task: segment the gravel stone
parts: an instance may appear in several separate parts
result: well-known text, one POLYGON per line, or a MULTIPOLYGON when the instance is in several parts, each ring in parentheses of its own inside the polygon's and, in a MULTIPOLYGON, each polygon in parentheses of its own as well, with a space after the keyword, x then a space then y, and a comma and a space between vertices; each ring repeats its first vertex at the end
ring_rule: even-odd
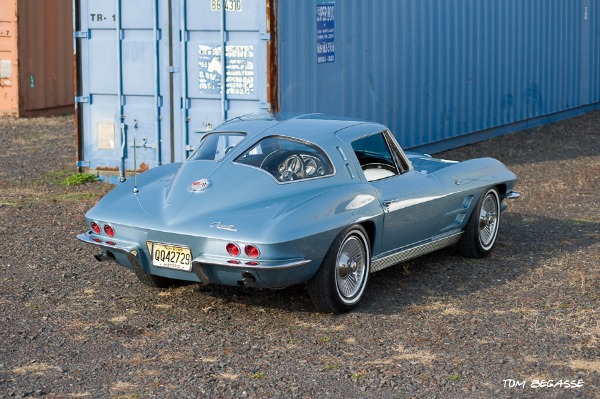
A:
POLYGON ((479 260, 463 259, 452 247, 371 275, 363 303, 351 313, 336 316, 316 313, 303 286, 274 291, 189 284, 161 291, 143 286, 131 272, 115 264, 94 261, 95 250, 74 238, 85 229, 83 214, 112 187, 102 182, 68 187, 61 182, 76 170, 74 121, 71 116, 29 119, 0 118, 0 382, 0 398, 185 398, 189 397, 240 398, 595 398, 600 397, 600 288, 600 112, 592 112, 574 118, 490 140, 437 155, 456 160, 490 156, 502 161, 521 178, 516 189, 524 194, 503 213, 497 246, 488 258, 479 260), (580 387, 534 387, 540 380, 582 382, 580 387))

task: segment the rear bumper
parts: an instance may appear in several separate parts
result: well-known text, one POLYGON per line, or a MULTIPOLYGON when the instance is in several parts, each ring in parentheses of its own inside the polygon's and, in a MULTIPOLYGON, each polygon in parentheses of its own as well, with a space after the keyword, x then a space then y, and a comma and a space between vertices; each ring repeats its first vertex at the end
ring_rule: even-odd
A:
POLYGON ((319 265, 309 259, 301 258, 294 258, 279 260, 261 260, 256 262, 242 261, 227 258, 203 256, 193 257, 191 271, 178 270, 156 267, 151 264, 147 248, 142 248, 138 244, 119 241, 103 241, 89 231, 76 236, 81 241, 95 246, 102 250, 100 254, 95 255, 96 260, 101 261, 113 260, 120 265, 140 273, 150 274, 179 280, 199 282, 203 284, 238 285, 260 288, 278 288, 307 282, 316 272, 319 265))

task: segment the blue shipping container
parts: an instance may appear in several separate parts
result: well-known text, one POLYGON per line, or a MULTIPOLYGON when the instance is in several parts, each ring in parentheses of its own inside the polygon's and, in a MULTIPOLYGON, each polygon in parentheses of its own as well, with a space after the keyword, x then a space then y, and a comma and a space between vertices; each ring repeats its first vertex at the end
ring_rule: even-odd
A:
POLYGON ((321 112, 373 120, 388 125, 404 147, 418 147, 431 151, 440 150, 600 108, 600 0, 405 0, 75 0, 75 37, 78 65, 77 113, 79 167, 121 177, 134 168, 133 149, 135 144, 138 170, 185 159, 203 134, 226 119, 259 111, 321 112))

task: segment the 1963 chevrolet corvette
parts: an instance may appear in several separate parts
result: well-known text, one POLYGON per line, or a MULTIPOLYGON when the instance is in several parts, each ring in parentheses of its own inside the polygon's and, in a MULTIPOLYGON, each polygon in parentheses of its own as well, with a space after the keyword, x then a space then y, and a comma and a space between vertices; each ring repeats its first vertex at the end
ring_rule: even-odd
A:
POLYGON ((85 215, 90 230, 77 237, 99 248, 98 261, 112 260, 132 270, 143 283, 155 287, 169 287, 176 280, 264 288, 279 288, 297 284, 307 284, 310 297, 318 310, 337 314, 355 307, 363 297, 370 273, 395 265, 403 261, 455 244, 464 256, 478 258, 486 256, 494 246, 506 201, 520 196, 513 189, 517 177, 496 159, 486 158, 457 162, 404 152, 386 127, 379 124, 315 114, 301 115, 263 114, 237 118, 224 123, 202 138, 196 151, 184 163, 164 165, 150 170, 116 187, 85 215))

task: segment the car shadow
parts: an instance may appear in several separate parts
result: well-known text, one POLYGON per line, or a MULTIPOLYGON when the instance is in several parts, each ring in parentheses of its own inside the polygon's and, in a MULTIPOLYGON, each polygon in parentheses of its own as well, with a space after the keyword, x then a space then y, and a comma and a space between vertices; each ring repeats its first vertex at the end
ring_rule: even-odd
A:
MULTIPOLYGON (((590 242, 597 242, 600 236, 600 224, 586 221, 564 220, 542 216, 513 213, 507 213, 503 220, 496 246, 488 257, 481 259, 471 259, 460 256, 454 246, 394 266, 370 275, 369 284, 361 303, 353 312, 384 315, 401 313, 408 307, 466 295, 503 285, 545 264, 552 264, 553 256, 564 256, 590 246, 590 242)), ((266 290, 238 287, 212 286, 201 286, 196 290, 198 294, 251 307, 281 310, 291 312, 316 313, 305 286, 294 286, 279 290, 266 290)))
POLYGON ((506 284, 539 267, 551 265, 554 257, 564 257, 581 249, 588 248, 591 242, 598 242, 600 235, 600 223, 575 220, 564 220, 542 216, 513 213, 508 213, 504 216, 496 247, 488 257, 481 259, 472 259, 461 257, 455 247, 450 247, 376 273, 371 276, 370 285, 359 311, 367 313, 390 314, 402 312, 406 307, 470 294, 506 284))

